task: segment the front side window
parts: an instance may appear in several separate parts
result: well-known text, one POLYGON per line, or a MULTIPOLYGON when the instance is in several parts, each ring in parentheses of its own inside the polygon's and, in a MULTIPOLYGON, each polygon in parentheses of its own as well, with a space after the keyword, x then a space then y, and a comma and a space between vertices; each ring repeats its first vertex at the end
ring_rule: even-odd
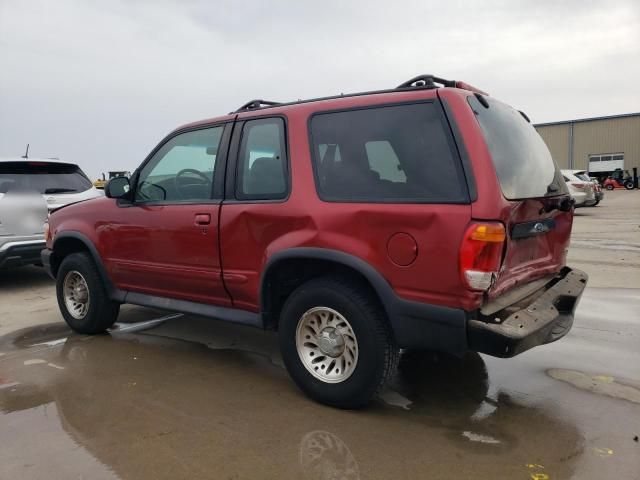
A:
POLYGON ((320 198, 327 201, 421 203, 465 203, 468 198, 459 160, 450 134, 438 106, 433 103, 419 103, 314 114, 311 121, 312 149, 317 190, 320 198))
POLYGON ((252 199, 261 200, 286 198, 288 173, 284 127, 284 121, 280 118, 266 118, 246 122, 243 129, 238 161, 236 181, 236 198, 248 200, 252 199))
POLYGON ((143 168, 140 173, 135 194, 135 200, 139 202, 170 201, 203 201, 211 199, 213 181, 216 164, 217 153, 224 126, 220 126, 200 130, 182 133, 172 138, 163 145, 143 168))

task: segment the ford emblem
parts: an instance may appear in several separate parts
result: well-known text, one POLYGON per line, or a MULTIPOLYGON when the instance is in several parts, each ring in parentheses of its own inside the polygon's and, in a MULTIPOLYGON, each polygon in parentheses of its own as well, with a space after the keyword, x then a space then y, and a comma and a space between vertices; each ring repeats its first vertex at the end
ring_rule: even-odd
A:
POLYGON ((548 231, 548 227, 542 223, 536 223, 533 228, 534 231, 538 233, 540 233, 548 231))

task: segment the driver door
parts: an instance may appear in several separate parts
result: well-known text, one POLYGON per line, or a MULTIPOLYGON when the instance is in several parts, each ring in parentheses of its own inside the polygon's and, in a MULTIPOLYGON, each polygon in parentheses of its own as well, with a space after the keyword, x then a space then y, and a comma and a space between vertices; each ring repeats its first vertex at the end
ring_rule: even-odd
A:
POLYGON ((121 201, 116 221, 106 225, 107 268, 116 286, 123 290, 177 299, 230 307, 231 302, 223 286, 221 272, 218 237, 218 223, 222 192, 222 184, 231 124, 227 124, 183 132, 171 137, 154 152, 134 178, 134 200, 130 203, 121 201))

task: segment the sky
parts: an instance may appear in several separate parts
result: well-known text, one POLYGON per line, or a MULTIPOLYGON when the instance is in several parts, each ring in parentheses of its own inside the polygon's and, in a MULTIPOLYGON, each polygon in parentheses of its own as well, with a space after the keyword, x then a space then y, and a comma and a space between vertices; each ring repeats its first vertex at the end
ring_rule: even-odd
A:
POLYGON ((177 1, 0 0, 0 157, 22 155, 28 142, 32 157, 56 157, 79 164, 92 179, 109 170, 134 170, 169 131, 184 123, 228 113, 253 98, 286 101, 351 92, 391 88, 418 74, 430 73, 444 78, 463 80, 526 112, 535 123, 640 111, 640 1, 567 0, 447 2, 333 1, 259 1, 229 0, 177 1))

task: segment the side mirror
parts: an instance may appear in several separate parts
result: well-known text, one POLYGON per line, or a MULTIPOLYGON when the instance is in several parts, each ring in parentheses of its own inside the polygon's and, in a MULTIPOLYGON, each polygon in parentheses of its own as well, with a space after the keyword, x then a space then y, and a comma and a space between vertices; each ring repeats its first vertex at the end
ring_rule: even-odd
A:
POLYGON ((130 190, 130 185, 128 177, 115 177, 108 181, 105 187, 105 196, 109 198, 121 198, 126 197, 130 190))

